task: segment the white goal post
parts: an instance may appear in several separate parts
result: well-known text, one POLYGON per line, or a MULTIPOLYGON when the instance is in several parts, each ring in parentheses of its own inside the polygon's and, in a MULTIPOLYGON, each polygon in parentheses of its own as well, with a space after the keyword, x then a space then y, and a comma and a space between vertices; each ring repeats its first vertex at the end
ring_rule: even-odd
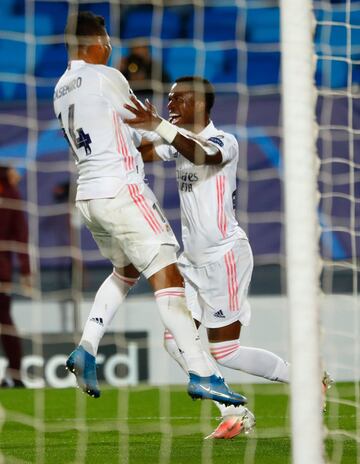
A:
POLYGON ((315 115, 316 91, 314 79, 315 63, 313 36, 315 22, 311 0, 281 0, 282 93, 284 161, 285 215, 286 239, 287 289, 290 311, 291 383, 291 409, 293 464, 323 464, 323 431, 322 418, 319 307, 319 282, 320 270, 319 247, 319 226, 317 212, 317 183, 318 159, 316 149, 316 130, 315 115))

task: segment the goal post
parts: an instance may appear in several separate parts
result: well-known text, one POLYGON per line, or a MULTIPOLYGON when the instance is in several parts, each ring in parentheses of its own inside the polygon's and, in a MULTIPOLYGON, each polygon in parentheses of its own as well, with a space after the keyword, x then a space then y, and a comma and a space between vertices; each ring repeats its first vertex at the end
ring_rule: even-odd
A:
POLYGON ((317 464, 323 463, 323 428, 322 421, 319 305, 320 280, 319 235, 319 226, 317 212, 318 195, 317 190, 317 174, 319 162, 316 147, 316 126, 315 117, 316 91, 314 78, 315 66, 315 58, 313 41, 314 21, 312 0, 281 0, 282 97, 284 160, 285 228, 286 244, 287 290, 290 314, 291 380, 291 412, 293 460, 294 464, 310 463, 317 464))

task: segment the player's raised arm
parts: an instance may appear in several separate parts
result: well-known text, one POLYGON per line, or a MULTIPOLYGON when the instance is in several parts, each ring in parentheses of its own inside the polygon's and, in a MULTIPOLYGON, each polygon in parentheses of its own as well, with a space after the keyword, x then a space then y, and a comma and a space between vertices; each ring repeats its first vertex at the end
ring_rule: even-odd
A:
MULTIPOLYGON (((155 107, 147 99, 143 105, 136 97, 132 96, 131 100, 134 106, 124 105, 127 110, 134 114, 134 118, 125 120, 126 123, 135 128, 157 132, 164 140, 175 148, 183 156, 196 165, 213 164, 222 164, 222 152, 212 145, 197 140, 190 135, 185 135, 179 131, 177 127, 170 122, 163 119, 159 116, 155 107)), ((153 161, 154 158, 145 159, 143 155, 144 161, 153 161)), ((148 148, 149 152, 146 157, 153 156, 148 148)))

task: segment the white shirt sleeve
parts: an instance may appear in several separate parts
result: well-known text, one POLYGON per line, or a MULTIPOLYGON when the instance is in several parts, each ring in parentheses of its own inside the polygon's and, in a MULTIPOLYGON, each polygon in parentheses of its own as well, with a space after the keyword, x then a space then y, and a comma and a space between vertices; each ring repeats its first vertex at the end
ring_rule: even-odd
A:
POLYGON ((199 135, 193 134, 188 132, 184 134, 196 140, 203 148, 208 155, 215 155, 219 150, 222 154, 223 164, 230 161, 238 156, 238 144, 236 138, 230 134, 221 132, 212 136, 207 139, 199 135))
POLYGON ((146 140, 150 142, 162 144, 163 143, 163 139, 154 131, 149 131, 141 129, 137 129, 137 130, 141 136, 145 138, 146 140))
POLYGON ((177 158, 178 154, 177 150, 172 146, 167 144, 155 144, 155 149, 156 153, 161 159, 165 161, 169 161, 173 160, 177 158))
MULTIPOLYGON (((222 154, 223 164, 224 164, 238 157, 238 143, 236 139, 233 135, 225 133, 220 133, 213 136, 208 139, 205 139, 194 134, 188 133, 184 131, 184 135, 192 137, 200 143, 208 155, 214 155, 219 150, 222 154)), ((171 145, 162 143, 154 137, 155 149, 158 156, 165 161, 169 161, 178 158, 178 151, 171 145)))
POLYGON ((142 139, 142 135, 139 131, 134 129, 129 126, 128 125, 129 131, 130 133, 134 144, 137 149, 141 144, 142 139))
POLYGON ((233 135, 225 133, 221 133, 213 136, 208 139, 207 142, 209 148, 205 150, 210 154, 208 155, 215 154, 218 149, 222 154, 223 164, 224 164, 232 160, 238 156, 238 143, 236 139, 233 135), (211 154, 211 146, 214 151, 211 154))
POLYGON ((104 97, 108 99, 111 104, 120 115, 122 119, 128 118, 130 119, 135 117, 133 114, 124 108, 124 104, 133 105, 129 98, 133 93, 128 82, 121 72, 114 68, 103 66, 101 74, 102 76, 101 87, 101 91, 104 97))

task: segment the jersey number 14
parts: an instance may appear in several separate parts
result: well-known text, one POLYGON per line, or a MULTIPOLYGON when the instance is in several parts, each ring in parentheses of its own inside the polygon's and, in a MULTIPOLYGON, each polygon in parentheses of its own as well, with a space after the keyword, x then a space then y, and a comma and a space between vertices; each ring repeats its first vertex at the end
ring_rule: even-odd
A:
POLYGON ((77 149, 84 148, 86 155, 91 155, 91 149, 90 145, 92 142, 89 134, 85 134, 84 130, 81 128, 75 129, 74 124, 74 119, 75 105, 71 104, 68 109, 68 130, 70 138, 68 136, 65 130, 61 112, 58 117, 60 122, 64 137, 65 137, 72 151, 76 161, 80 161, 74 149, 74 145, 77 149))

